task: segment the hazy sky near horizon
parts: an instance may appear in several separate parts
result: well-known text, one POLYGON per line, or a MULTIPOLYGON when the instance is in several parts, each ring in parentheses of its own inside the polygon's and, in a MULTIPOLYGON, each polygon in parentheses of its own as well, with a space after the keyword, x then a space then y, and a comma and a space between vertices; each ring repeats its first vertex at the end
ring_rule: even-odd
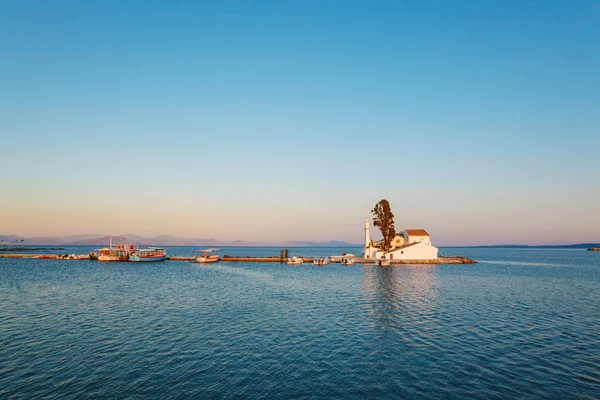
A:
POLYGON ((364 219, 379 199, 388 199, 396 216, 396 228, 426 228, 439 245, 514 243, 537 244, 600 241, 600 4, 596 1, 126 1, 7 1, 0 2, 0 234, 39 235, 134 232, 146 236, 161 234, 266 241, 335 239, 362 242, 364 219))

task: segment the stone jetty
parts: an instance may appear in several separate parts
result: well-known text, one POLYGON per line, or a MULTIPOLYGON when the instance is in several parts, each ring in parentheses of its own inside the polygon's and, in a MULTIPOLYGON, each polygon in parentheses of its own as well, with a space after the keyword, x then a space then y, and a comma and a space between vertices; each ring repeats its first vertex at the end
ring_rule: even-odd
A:
MULTIPOLYGON (((437 259, 431 260, 391 260, 391 264, 398 265, 404 264, 409 265, 459 264, 475 264, 475 261, 466 257, 456 256, 441 256, 437 259)), ((47 259, 74 260, 90 260, 89 255, 83 255, 79 256, 63 254, 32 254, 16 253, 4 254, 0 253, 0 258, 18 258, 47 259)), ((288 258, 281 258, 277 256, 263 257, 237 256, 232 256, 226 255, 221 258, 220 262, 237 262, 284 263, 288 261, 288 258)), ((353 256, 354 264, 375 265, 376 260, 369 260, 353 256)), ((168 261, 185 261, 190 262, 194 260, 194 257, 174 256, 170 256, 165 258, 168 261)), ((303 259, 304 263, 313 263, 316 257, 309 257, 295 256, 303 259)), ((339 263, 339 261, 328 261, 331 263, 339 263)))
MULTIPOLYGON (((411 265, 454 264, 475 264, 476 261, 466 257, 458 256, 441 256, 437 259, 431 260, 391 260, 391 264, 398 265, 402 265, 404 264, 411 265)), ((224 255, 220 260, 222 262, 259 262, 264 263, 268 262, 273 263, 286 263, 289 258, 281 258, 277 256, 263 257, 237 256, 224 255)), ((353 256, 354 264, 376 265, 376 260, 369 260, 353 256)), ((172 256, 165 259, 172 261, 193 261, 195 257, 184 257, 172 256)), ((296 256, 297 258, 301 258, 304 263, 311 263, 317 258, 311 257, 296 256)), ((329 263, 340 263, 340 261, 329 261, 329 263)))

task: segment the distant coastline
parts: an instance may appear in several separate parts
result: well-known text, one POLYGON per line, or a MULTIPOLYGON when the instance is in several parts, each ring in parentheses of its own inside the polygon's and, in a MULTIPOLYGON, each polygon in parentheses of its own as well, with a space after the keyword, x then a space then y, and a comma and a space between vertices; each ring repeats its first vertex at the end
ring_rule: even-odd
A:
MULTIPOLYGON (((293 241, 271 242, 236 240, 222 240, 211 238, 184 238, 167 235, 152 237, 144 237, 133 234, 113 235, 113 244, 135 244, 141 246, 209 246, 236 247, 332 247, 346 248, 351 247, 360 247, 364 245, 339 240, 321 241, 293 241)), ((83 234, 81 235, 34 237, 29 238, 13 235, 0 235, 0 247, 45 246, 104 246, 109 244, 109 236, 98 234, 83 234)), ((600 243, 581 243, 564 245, 528 245, 510 244, 488 245, 465 245, 461 246, 451 245, 440 245, 441 248, 476 248, 519 249, 586 249, 600 251, 600 243)))
MULTIPOLYGON (((211 238, 183 238, 174 236, 164 235, 153 237, 144 237, 133 234, 112 235, 112 244, 135 244, 139 246, 212 246, 235 247, 360 247, 361 245, 338 240, 322 241, 293 241, 271 242, 236 240, 223 240, 211 238)), ((0 235, 0 249, 4 246, 81 246, 108 246, 110 239, 108 235, 94 234, 79 235, 36 237, 29 238, 15 235, 0 235)))
POLYGON ((452 248, 489 248, 512 249, 587 249, 600 247, 600 243, 580 243, 582 244, 558 245, 494 245, 489 245, 467 246, 441 246, 439 247, 452 248))

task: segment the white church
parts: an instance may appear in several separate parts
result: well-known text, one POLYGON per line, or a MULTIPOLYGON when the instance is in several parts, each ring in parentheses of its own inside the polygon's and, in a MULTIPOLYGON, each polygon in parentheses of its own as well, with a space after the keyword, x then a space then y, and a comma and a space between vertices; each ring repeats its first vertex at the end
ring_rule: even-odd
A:
POLYGON ((384 251, 383 240, 376 242, 371 241, 369 219, 365 219, 365 241, 364 258, 378 260, 378 259, 397 260, 434 260, 438 259, 438 248, 434 247, 431 243, 430 235, 423 229, 407 229, 403 232, 397 233, 392 241, 388 252, 384 251))

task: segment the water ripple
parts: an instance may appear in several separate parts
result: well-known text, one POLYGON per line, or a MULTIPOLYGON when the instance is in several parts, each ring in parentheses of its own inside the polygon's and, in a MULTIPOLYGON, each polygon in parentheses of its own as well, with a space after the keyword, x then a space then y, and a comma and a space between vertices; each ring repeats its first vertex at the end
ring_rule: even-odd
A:
POLYGON ((548 252, 494 252, 478 254, 486 261, 474 266, 442 266, 346 267, 332 265, 322 268, 247 263, 204 266, 182 262, 147 265, 0 259, 0 398, 78 398, 436 398, 597 398, 600 391, 600 267, 594 254, 548 252))

